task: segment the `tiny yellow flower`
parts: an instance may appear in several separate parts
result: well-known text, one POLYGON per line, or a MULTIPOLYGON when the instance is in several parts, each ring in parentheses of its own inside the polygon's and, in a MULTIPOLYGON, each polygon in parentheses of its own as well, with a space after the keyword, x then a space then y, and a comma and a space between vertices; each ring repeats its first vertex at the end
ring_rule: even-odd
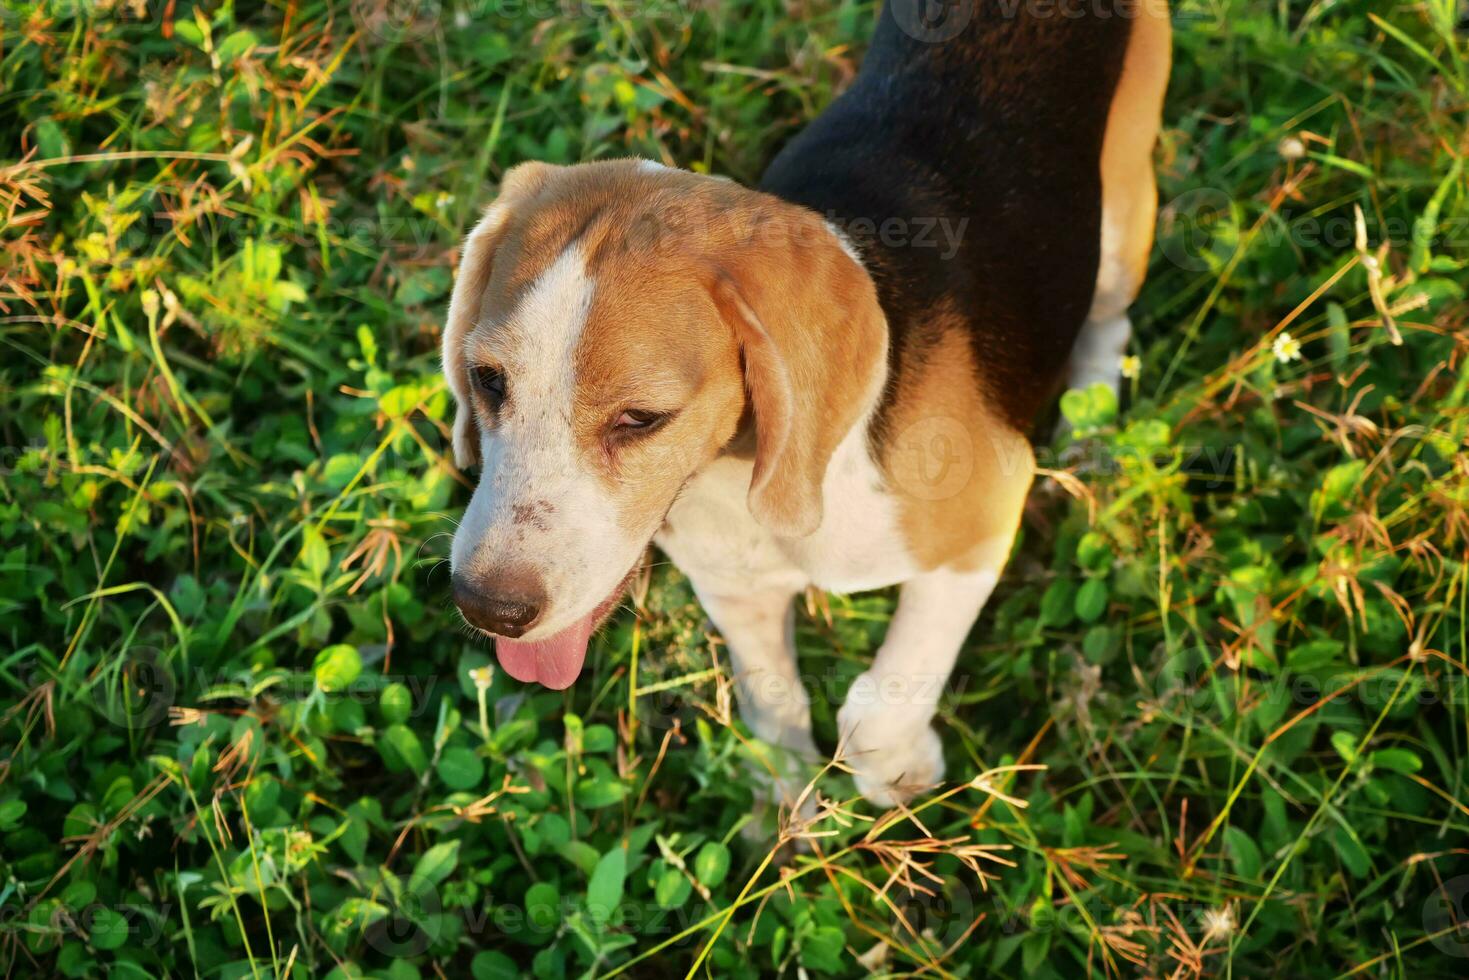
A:
POLYGON ((1121 358, 1120 371, 1123 378, 1130 380, 1134 380, 1139 377, 1141 368, 1141 362, 1139 357, 1135 355, 1128 355, 1121 358))
POLYGON ((481 691, 487 690, 491 685, 493 681, 494 672, 492 667, 488 666, 470 670, 469 674, 477 689, 481 691))
POLYGON ((1301 358, 1301 344, 1287 332, 1283 332, 1274 339, 1272 346, 1273 353, 1278 362, 1284 364, 1301 358))

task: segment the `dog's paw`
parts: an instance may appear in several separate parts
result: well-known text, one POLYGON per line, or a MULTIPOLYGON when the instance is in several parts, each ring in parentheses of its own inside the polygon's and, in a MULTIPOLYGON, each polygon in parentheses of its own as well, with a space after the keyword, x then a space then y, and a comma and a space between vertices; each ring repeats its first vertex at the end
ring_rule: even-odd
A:
POLYGON ((842 761, 852 772, 859 792, 874 805, 885 808, 894 807, 935 786, 942 780, 945 766, 941 739, 928 723, 929 713, 899 704, 889 705, 862 697, 854 699, 850 698, 838 713, 838 723, 842 738, 842 761))
POLYGON ((936 786, 942 781, 945 766, 941 739, 934 730, 926 726, 921 730, 905 736, 901 745, 889 743, 865 747, 859 739, 850 740, 846 762, 852 770, 858 791, 874 805, 885 809, 906 803, 914 797, 936 786))

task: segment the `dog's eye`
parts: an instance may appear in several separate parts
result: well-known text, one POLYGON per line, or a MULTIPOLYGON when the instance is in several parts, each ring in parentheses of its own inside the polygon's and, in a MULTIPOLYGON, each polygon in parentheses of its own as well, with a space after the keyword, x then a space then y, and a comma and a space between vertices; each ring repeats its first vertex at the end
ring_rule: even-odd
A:
POLYGON ((615 423, 615 427, 620 430, 646 430, 656 427, 666 420, 669 416, 654 412, 637 409, 627 409, 621 413, 615 423))
POLYGON ((496 368, 485 366, 481 366, 471 369, 475 385, 486 395, 492 410, 498 411, 506 398, 506 381, 503 372, 496 368))

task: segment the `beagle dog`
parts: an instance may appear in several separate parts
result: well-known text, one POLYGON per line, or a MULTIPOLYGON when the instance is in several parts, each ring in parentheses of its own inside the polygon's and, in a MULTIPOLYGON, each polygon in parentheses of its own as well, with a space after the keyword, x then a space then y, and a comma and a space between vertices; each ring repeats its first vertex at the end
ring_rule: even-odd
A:
POLYGON ((1028 434, 1063 384, 1115 383, 1151 244, 1156 205, 1152 160, 1171 54, 1166 0, 1096 0, 1075 6, 970 0, 963 29, 933 34, 916 19, 917 0, 888 0, 860 74, 847 92, 780 152, 757 189, 640 160, 514 167, 465 244, 443 337, 443 370, 458 406, 452 434, 456 464, 482 470, 452 545, 452 597, 470 626, 494 639, 499 663, 514 678, 560 690, 577 680, 590 636, 617 603, 651 541, 682 568, 728 647, 742 717, 756 736, 808 761, 818 758, 793 643, 793 599, 809 586, 844 593, 901 584, 896 613, 870 668, 854 682, 837 717, 858 790, 877 805, 893 805, 941 780, 944 754, 931 722, 958 653, 1009 557, 1035 466, 1028 434))

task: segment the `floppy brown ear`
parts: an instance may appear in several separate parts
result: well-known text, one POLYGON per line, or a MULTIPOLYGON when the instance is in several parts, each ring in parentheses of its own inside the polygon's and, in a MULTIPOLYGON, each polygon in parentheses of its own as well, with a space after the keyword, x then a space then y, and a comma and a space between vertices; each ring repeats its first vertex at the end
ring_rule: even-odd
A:
POLYGON ((499 195, 469 234, 462 249, 442 341, 442 367, 449 389, 457 404, 452 441, 456 466, 465 468, 478 463, 479 434, 471 397, 464 343, 475 325, 492 274, 494 255, 500 245, 514 205, 531 197, 542 187, 555 166, 529 161, 507 171, 501 183, 499 195))
POLYGON ((823 480, 835 448, 872 404, 886 375, 887 327, 870 277, 823 222, 813 214, 802 211, 769 219, 751 248, 719 263, 722 271, 713 286, 716 303, 733 327, 743 355, 746 389, 754 413, 756 452, 747 506, 762 525, 783 537, 802 537, 815 531, 823 520, 823 480))

